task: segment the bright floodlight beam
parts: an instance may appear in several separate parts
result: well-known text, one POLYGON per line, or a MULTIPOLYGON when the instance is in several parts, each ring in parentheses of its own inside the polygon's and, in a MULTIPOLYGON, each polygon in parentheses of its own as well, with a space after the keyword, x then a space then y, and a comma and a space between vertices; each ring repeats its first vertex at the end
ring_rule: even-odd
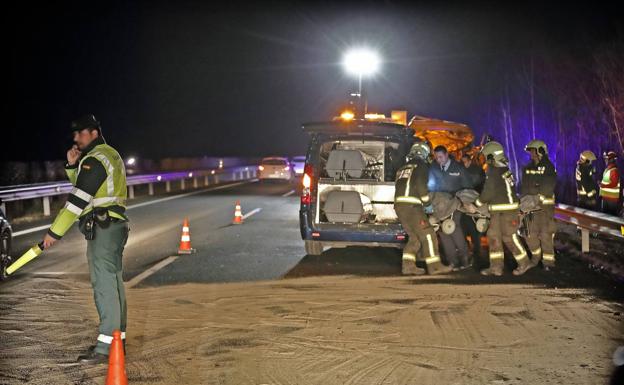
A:
POLYGON ((367 49, 355 49, 347 52, 344 57, 343 64, 347 72, 351 74, 356 75, 359 77, 368 76, 373 74, 378 71, 380 64, 379 56, 374 52, 367 49))
MULTIPOLYGON (((363 48, 361 49, 354 49, 347 52, 344 57, 343 61, 343 65, 347 73, 357 76, 358 80, 358 91, 357 96, 359 101, 358 104, 358 112, 363 110, 365 115, 367 108, 367 104, 365 103, 362 109, 362 78, 366 76, 370 76, 377 72, 380 66, 380 59, 376 52, 363 48)), ((360 115, 361 111, 357 113, 360 115)))

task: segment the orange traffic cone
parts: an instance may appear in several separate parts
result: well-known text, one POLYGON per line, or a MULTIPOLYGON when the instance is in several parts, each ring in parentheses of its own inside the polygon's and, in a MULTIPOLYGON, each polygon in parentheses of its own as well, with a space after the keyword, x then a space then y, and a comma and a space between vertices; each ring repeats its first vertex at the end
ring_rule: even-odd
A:
POLYGON ((118 330, 113 330, 113 340, 110 348, 109 357, 109 365, 105 385, 127 385, 128 381, 125 366, 125 362, 123 346, 121 336, 121 332, 118 330))
POLYGON ((191 248, 189 223, 187 218, 185 218, 183 223, 181 239, 179 248, 178 253, 181 254, 190 254, 194 252, 195 250, 191 248))
POLYGON ((233 224, 242 224, 243 222, 242 210, 241 209, 240 201, 236 201, 235 212, 233 222, 233 224))

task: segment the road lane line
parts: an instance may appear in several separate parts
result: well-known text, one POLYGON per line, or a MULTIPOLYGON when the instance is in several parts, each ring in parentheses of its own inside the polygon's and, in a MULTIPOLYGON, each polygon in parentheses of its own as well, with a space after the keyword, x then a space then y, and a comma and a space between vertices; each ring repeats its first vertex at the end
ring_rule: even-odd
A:
POLYGON ((243 220, 248 218, 255 214, 259 213, 262 209, 263 208, 257 208, 244 215, 243 216, 242 218, 243 220))
MULTIPOLYGON (((153 204, 198 194, 205 192, 215 191, 257 181, 257 179, 249 181, 238 182, 221 186, 213 187, 210 188, 183 194, 176 195, 164 198, 154 200, 133 205, 128 206, 126 210, 130 210, 135 208, 147 206, 153 204)), ((48 224, 33 228, 17 231, 13 233, 13 237, 16 237, 47 229, 52 225, 48 224)))
POLYGON ((49 228, 51 224, 47 224, 47 225, 40 226, 33 228, 15 232, 11 235, 14 237, 15 237, 27 234, 38 231, 42 230, 47 229, 49 228))
POLYGON ((295 193, 295 190, 292 190, 282 195, 282 197, 287 197, 295 193))
POLYGON ((126 282, 124 286, 129 289, 135 286, 142 281, 179 258, 179 256, 170 256, 143 272, 131 279, 130 281, 126 282))
POLYGON ((249 181, 245 181, 241 182, 238 182, 230 184, 201 190, 183 194, 168 197, 154 200, 133 205, 127 207, 128 210, 135 208, 147 206, 149 205, 180 198, 198 194, 205 192, 219 190, 232 187, 238 186, 244 184, 249 183, 249 181))

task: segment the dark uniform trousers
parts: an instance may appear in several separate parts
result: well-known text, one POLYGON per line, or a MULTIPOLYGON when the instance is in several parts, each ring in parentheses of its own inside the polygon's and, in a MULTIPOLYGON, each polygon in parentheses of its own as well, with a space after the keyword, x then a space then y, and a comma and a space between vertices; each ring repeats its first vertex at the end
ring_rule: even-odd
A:
POLYGON ((453 214, 453 220, 455 223, 455 231, 451 234, 445 234, 441 229, 439 232, 439 236, 443 254, 447 260, 446 262, 456 267, 465 266, 469 265, 469 251, 468 246, 461 224, 462 213, 456 210, 453 214))
MULTIPOLYGON (((122 273, 122 255, 128 237, 129 227, 127 221, 113 221, 105 228, 95 226, 95 239, 87 241, 87 257, 89 266, 90 278, 94 293, 94 297, 100 321, 99 330, 100 336, 112 336, 113 330, 118 329, 125 335, 127 319, 127 308, 122 273)), ((95 351, 102 354, 108 354, 111 342, 98 339, 95 351)))
POLYGON ((426 215, 421 205, 399 202, 394 205, 395 211, 404 229, 409 237, 408 241, 403 250, 403 254, 412 254, 416 256, 420 250, 425 259, 439 256, 438 245, 435 232, 433 228, 430 224, 426 215))
POLYGON ((543 205, 541 210, 535 211, 530 214, 531 216, 527 222, 527 233, 526 242, 531 254, 531 262, 535 265, 541 260, 545 267, 554 267, 555 263, 554 244, 554 235, 556 231, 556 224, 554 220, 554 205, 543 205))
POLYGON ((510 251, 520 266, 528 262, 528 256, 516 232, 519 227, 519 219, 517 210, 491 212, 490 221, 487 233, 489 250, 490 264, 490 268, 502 269, 504 264, 504 245, 510 251))

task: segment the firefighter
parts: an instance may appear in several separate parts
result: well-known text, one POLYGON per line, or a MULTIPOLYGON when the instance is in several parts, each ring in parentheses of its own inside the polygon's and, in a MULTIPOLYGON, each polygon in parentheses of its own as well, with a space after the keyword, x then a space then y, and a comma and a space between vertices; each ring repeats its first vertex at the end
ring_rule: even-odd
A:
POLYGON ((66 204, 60 211, 43 240, 44 247, 49 248, 67 232, 78 217, 79 228, 87 240, 87 258, 94 297, 100 320, 97 342, 78 358, 79 362, 86 364, 98 364, 107 362, 114 329, 121 330, 125 346, 126 316, 126 302, 122 274, 122 254, 128 235, 128 220, 125 214, 127 190, 124 162, 116 150, 104 142, 100 125, 93 115, 86 115, 72 122, 71 128, 73 132, 75 145, 67 152, 66 174, 74 187, 68 197, 66 204))
POLYGON ((515 191, 515 184, 513 175, 508 166, 508 160, 500 143, 491 140, 482 148, 481 152, 484 156, 488 166, 485 183, 481 193, 475 204, 480 212, 484 213, 489 212, 490 220, 487 232, 489 252, 490 267, 481 271, 481 275, 492 275, 499 276, 503 274, 504 260, 504 245, 511 251, 518 265, 513 272, 514 275, 522 275, 532 267, 526 251, 517 234, 519 226, 519 201, 515 191))
POLYGON ((556 229, 556 225, 554 221, 554 213, 555 197, 554 193, 556 182, 556 170, 549 158, 546 144, 540 140, 532 140, 525 146, 525 150, 530 154, 530 162, 524 167, 520 190, 521 200, 532 201, 536 202, 535 208, 525 212, 521 203, 521 209, 524 215, 524 221, 526 225, 526 241, 531 253, 531 262, 534 267, 541 261, 547 271, 555 265, 554 242, 554 236, 556 229))
POLYGON ((407 275, 418 275, 425 274, 425 270, 416 266, 416 256, 419 251, 424 256, 428 274, 439 274, 451 271, 451 267, 443 265, 440 258, 438 244, 435 232, 429 221, 425 211, 431 211, 431 203, 427 185, 429 172, 429 160, 430 148, 426 143, 416 142, 411 148, 407 158, 407 163, 397 171, 395 186, 395 193, 394 206, 397 216, 409 238, 403 250, 402 259, 402 274, 407 275))
POLYGON ((576 170, 575 174, 577 190, 577 203, 579 207, 594 210, 596 209, 597 201, 597 187, 593 177, 595 170, 593 163, 597 158, 593 152, 589 150, 586 150, 581 153, 577 162, 576 170))
POLYGON ((609 151, 602 154, 606 165, 600 185, 600 195, 602 203, 602 211, 605 213, 618 216, 620 196, 620 182, 619 171, 616 164, 617 156, 614 151, 609 151))

